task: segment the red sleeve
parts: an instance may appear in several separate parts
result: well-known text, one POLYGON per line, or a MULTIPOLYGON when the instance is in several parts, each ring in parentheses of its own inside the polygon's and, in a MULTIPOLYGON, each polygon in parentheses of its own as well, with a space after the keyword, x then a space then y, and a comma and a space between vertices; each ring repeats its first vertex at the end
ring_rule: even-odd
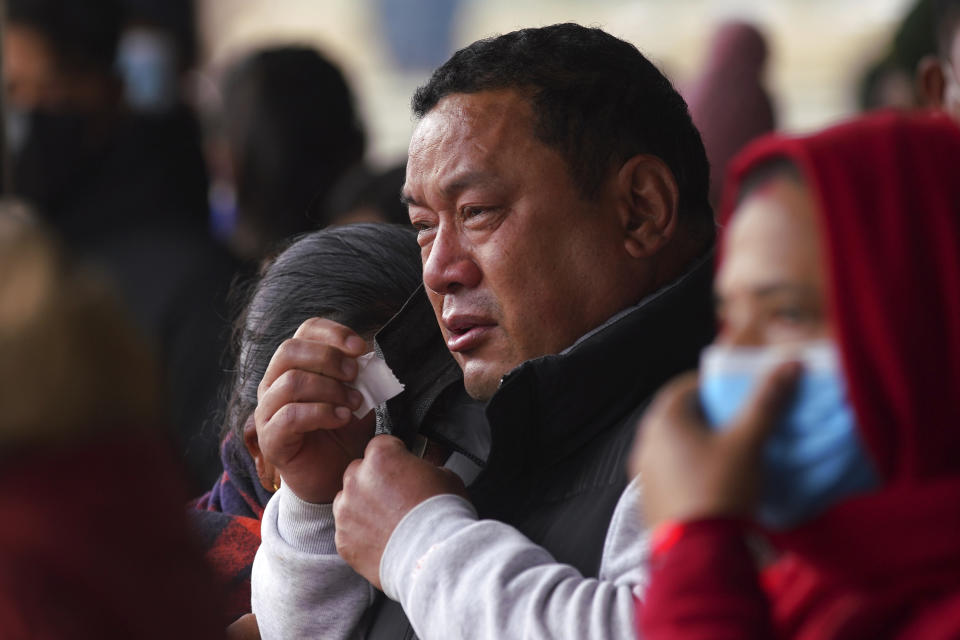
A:
POLYGON ((754 561, 743 537, 743 527, 738 521, 727 519, 708 519, 676 525, 654 551, 651 563, 651 581, 643 600, 637 600, 637 615, 640 637, 646 640, 676 639, 749 640, 773 638, 767 601, 760 585, 754 561))

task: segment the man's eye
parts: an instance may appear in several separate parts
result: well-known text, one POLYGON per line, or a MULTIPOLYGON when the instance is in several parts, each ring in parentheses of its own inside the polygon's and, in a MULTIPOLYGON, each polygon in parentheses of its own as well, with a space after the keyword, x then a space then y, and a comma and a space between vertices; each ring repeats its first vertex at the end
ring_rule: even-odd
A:
POLYGON ((461 217, 466 220, 467 219, 473 218, 491 213, 497 210, 497 207, 487 206, 472 205, 470 206, 466 206, 461 209, 461 217))
POLYGON ((433 234, 435 227, 429 223, 423 222, 415 222, 411 225, 417 233, 417 239, 419 244, 423 245, 433 234))
POLYGON ((411 226, 419 233, 424 231, 428 231, 436 227, 436 221, 432 219, 424 217, 418 217, 418 219, 411 220, 411 226))

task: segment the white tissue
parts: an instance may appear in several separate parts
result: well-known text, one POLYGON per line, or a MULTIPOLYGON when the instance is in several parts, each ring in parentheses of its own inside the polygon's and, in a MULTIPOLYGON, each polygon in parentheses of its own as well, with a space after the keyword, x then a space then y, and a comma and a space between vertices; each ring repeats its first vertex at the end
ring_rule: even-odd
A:
POLYGON ((359 408, 353 411, 354 415, 358 418, 362 418, 377 406, 399 394, 404 389, 404 385, 400 382, 384 360, 376 356, 376 352, 370 352, 357 358, 359 368, 353 387, 360 392, 363 397, 363 402, 359 408))

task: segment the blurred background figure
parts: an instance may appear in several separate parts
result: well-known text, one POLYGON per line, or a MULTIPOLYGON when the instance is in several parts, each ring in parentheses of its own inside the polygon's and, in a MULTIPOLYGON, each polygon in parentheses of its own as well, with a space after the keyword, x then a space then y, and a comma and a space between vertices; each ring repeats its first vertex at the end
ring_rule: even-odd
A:
POLYGON ((220 68, 239 53, 281 42, 308 43, 336 60, 351 81, 368 133, 368 162, 381 169, 403 159, 412 128, 407 104, 414 89, 425 81, 430 69, 421 61, 440 56, 477 39, 532 24, 547 24, 569 21, 600 26, 633 43, 666 70, 678 86, 689 86, 702 70, 717 25, 733 20, 757 25, 770 46, 765 84, 775 99, 776 127, 789 132, 811 131, 859 111, 860 80, 869 65, 887 56, 896 38, 898 57, 912 62, 897 63, 902 69, 895 84, 913 97, 912 77, 918 58, 934 50, 928 18, 904 20, 919 0, 838 0, 812 3, 806 0, 685 0, 679 3, 654 0, 525 0, 484 0, 480 2, 445 2, 442 9, 430 8, 437 0, 330 0, 321 3, 292 0, 196 0, 203 68, 220 68), (389 29, 402 35, 398 49, 384 33, 389 29), (425 55, 409 51, 422 45, 432 53, 425 55), (903 22, 903 35, 896 34, 903 22))
POLYGON ((358 167, 344 176, 333 191, 327 203, 327 218, 331 225, 343 225, 363 222, 409 224, 407 206, 401 202, 399 197, 405 181, 406 163, 380 171, 375 171, 366 166, 358 167))
POLYGON ((236 255, 245 260, 257 260, 270 255, 283 241, 296 234, 328 226, 325 215, 326 201, 338 179, 362 162, 367 141, 351 91, 341 71, 314 49, 297 45, 259 50, 228 69, 223 85, 222 109, 208 148, 215 180, 214 213, 222 219, 217 224, 226 228, 227 243, 236 255))
POLYGON ((430 72, 444 62, 454 52, 454 24, 463 0, 375 0, 374 5, 379 15, 380 28, 384 36, 391 58, 398 68, 410 71, 430 72))
POLYGON ((728 22, 719 26, 714 34, 703 68, 694 81, 684 93, 694 122, 701 133, 711 167, 710 199, 715 208, 719 205, 720 193, 729 160, 750 140, 775 128, 776 123, 772 101, 764 85, 764 72, 769 49, 763 35, 754 25, 743 22, 728 22))
POLYGON ((198 44, 194 2, 190 0, 121 0, 125 11, 125 26, 118 45, 116 67, 123 79, 125 100, 131 109, 144 113, 160 114, 181 106, 182 87, 188 82, 188 75, 197 64, 198 44))
POLYGON ((936 38, 936 54, 927 56, 921 60, 917 68, 917 82, 924 104, 945 111, 955 120, 960 121, 960 75, 957 70, 960 66, 960 0, 934 0, 933 23, 933 32, 936 38))
MULTIPOLYGON (((129 21, 142 21, 144 13, 132 12, 118 0, 9 0, 3 37, 3 62, 7 138, 12 165, 13 193, 28 201, 71 250, 98 264, 111 278, 127 308, 160 357, 166 393, 163 405, 198 490, 218 475, 215 427, 204 432, 204 421, 213 409, 221 377, 219 359, 225 347, 225 295, 238 265, 213 242, 208 232, 207 181, 196 119, 178 97, 178 83, 169 79, 159 93, 136 84, 155 86, 149 66, 137 69, 117 60, 123 32, 129 21)), ((178 69, 172 48, 170 61, 158 65, 178 69)))
POLYGON ((214 638, 222 636, 223 615, 217 590, 187 529, 181 506, 185 492, 178 465, 157 427, 162 401, 152 355, 103 279, 82 264, 63 257, 56 244, 38 225, 4 207, 0 207, 0 428, 0 538, 0 624, 5 638, 214 638))
POLYGON ((915 73, 921 60, 937 51, 934 30, 933 0, 912 0, 904 17, 900 22, 881 57, 870 65, 864 73, 860 81, 858 101, 861 111, 884 108, 911 109, 925 103, 919 87, 914 80, 915 73))

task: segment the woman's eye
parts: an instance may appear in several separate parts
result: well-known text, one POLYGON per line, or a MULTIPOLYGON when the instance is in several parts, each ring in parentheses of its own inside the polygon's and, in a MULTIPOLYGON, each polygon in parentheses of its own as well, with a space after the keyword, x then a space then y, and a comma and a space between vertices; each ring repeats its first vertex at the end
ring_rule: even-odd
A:
POLYGON ((817 319, 817 314, 809 309, 793 307, 776 308, 772 314, 775 319, 793 324, 809 324, 817 319))

